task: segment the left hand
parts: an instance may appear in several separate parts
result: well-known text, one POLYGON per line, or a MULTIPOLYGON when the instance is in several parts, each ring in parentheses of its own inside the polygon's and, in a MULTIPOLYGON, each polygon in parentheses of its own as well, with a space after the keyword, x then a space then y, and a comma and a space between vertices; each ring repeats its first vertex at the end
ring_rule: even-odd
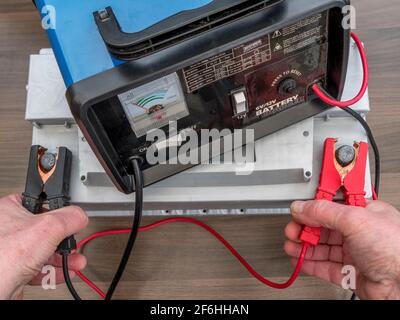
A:
MULTIPOLYGON (((23 295, 23 289, 27 284, 40 285, 44 275, 40 273, 45 265, 52 265, 55 269, 55 282, 61 284, 64 280, 61 265, 61 257, 54 253, 61 241, 69 236, 81 231, 88 225, 88 218, 82 209, 72 206, 34 216, 22 206, 20 195, 13 195, 0 199, 0 299, 21 299, 23 295)), ((71 278, 75 275, 75 271, 82 270, 86 265, 86 258, 80 254, 72 254, 69 259, 69 265, 71 278)))

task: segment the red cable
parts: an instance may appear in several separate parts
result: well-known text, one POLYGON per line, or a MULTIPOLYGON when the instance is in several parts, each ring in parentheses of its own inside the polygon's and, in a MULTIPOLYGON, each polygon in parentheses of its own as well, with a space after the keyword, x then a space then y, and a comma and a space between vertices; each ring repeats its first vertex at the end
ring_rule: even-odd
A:
POLYGON ((106 294, 91 281, 82 273, 80 271, 76 271, 77 276, 83 281, 97 293, 98 293, 98 295, 104 299, 106 298, 106 294))
POLYGON ((355 33, 351 31, 351 36, 355 42, 358 48, 361 57, 363 68, 364 75, 363 76, 363 81, 362 86, 357 96, 351 100, 345 101, 340 101, 331 98, 327 96, 319 86, 319 84, 313 84, 312 88, 314 92, 321 100, 330 105, 339 107, 344 108, 354 105, 362 99, 366 92, 368 87, 369 77, 369 71, 368 62, 365 50, 361 41, 355 33))
MULTIPOLYGON (((292 275, 289 280, 282 284, 273 282, 265 278, 255 271, 253 267, 233 248, 231 244, 212 228, 199 220, 192 218, 169 218, 140 228, 138 232, 144 232, 166 224, 178 222, 190 223, 198 226, 207 231, 211 234, 223 244, 249 272, 254 277, 261 282, 273 288, 280 289, 285 289, 291 286, 295 281, 299 275, 308 250, 308 244, 304 243, 302 249, 297 265, 292 275)), ((82 249, 87 243, 94 239, 105 236, 130 233, 131 229, 124 229, 120 230, 110 230, 96 233, 82 240, 78 244, 78 249, 82 249)), ((87 284, 103 298, 105 297, 105 293, 100 289, 80 272, 76 274, 87 284)))

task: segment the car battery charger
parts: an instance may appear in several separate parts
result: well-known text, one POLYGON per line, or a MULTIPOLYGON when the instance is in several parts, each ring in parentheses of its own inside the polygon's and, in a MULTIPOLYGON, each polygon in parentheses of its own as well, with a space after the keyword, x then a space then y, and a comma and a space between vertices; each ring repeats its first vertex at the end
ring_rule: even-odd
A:
POLYGON ((145 152, 154 145, 145 138, 150 130, 161 129, 170 139, 169 124, 174 120, 177 126, 175 135, 189 128, 195 129, 199 136, 202 129, 254 129, 256 139, 260 138, 326 110, 327 106, 311 93, 310 87, 317 82, 323 82, 325 87, 338 100, 342 93, 347 68, 350 32, 342 27, 343 7, 350 3, 345 0, 246 0, 213 0, 181 1, 177 0, 119 1, 104 0, 88 1, 36 0, 35 4, 45 18, 48 6, 53 6, 57 12, 56 28, 47 31, 67 89, 67 99, 76 122, 102 165, 118 189, 126 193, 134 192, 129 165, 129 158, 141 157, 145 185, 149 185, 191 167, 183 164, 151 164, 146 162, 145 152))

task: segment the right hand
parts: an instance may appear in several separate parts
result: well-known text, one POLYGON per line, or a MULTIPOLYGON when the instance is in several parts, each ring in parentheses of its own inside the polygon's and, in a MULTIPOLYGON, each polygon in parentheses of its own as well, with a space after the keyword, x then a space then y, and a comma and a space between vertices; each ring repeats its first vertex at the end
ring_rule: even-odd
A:
POLYGON ((343 279, 342 268, 347 265, 355 266, 357 273, 355 294, 362 299, 400 299, 400 212, 385 202, 377 201, 369 202, 366 208, 352 207, 326 201, 312 201, 304 202, 298 201, 292 204, 293 221, 287 225, 285 232, 289 240, 285 244, 285 252, 293 258, 291 262, 296 263, 301 251, 301 245, 298 240, 303 225, 314 227, 323 227, 320 245, 309 249, 302 269, 304 273, 324 279, 337 285, 341 285, 343 279))

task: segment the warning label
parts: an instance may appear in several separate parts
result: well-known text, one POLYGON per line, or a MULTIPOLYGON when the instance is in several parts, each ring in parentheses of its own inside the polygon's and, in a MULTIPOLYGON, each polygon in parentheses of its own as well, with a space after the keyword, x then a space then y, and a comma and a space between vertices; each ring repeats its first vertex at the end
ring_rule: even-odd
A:
POLYGON ((247 70, 268 62, 272 60, 276 61, 288 54, 295 52, 316 43, 325 36, 327 27, 327 14, 325 12, 302 20, 290 26, 275 31, 259 39, 245 44, 218 55, 202 61, 184 69, 183 73, 188 92, 193 92, 215 82, 235 75, 247 70))
POLYGON ((185 69, 184 70, 184 75, 189 92, 192 92, 216 81, 229 77, 266 62, 270 61, 272 56, 269 35, 263 38, 250 43, 245 44, 241 46, 224 53, 202 61, 185 69))
POLYGON ((320 23, 321 20, 325 14, 317 14, 317 15, 304 19, 288 27, 282 29, 282 32, 283 36, 287 36, 298 32, 298 30, 313 24, 320 23))

